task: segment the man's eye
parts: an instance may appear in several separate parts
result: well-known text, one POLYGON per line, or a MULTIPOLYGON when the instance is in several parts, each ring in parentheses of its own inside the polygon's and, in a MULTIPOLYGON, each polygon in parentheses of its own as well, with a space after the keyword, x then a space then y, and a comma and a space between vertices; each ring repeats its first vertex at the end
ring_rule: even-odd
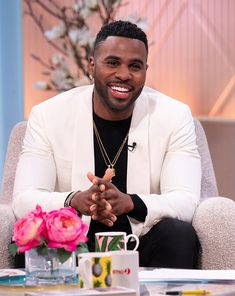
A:
POLYGON ((141 69, 142 68, 140 64, 134 63, 136 64, 132 64, 131 63, 130 68, 136 71, 141 69))
POLYGON ((117 66, 118 64, 118 62, 114 60, 109 60, 111 61, 107 61, 107 64, 111 66, 117 66))

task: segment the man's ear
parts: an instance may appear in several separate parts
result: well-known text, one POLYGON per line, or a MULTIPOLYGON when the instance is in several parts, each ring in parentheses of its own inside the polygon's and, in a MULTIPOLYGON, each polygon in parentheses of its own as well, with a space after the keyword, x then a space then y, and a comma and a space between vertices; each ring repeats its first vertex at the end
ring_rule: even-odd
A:
POLYGON ((91 77, 93 77, 94 69, 94 56, 90 56, 89 61, 89 73, 91 77))

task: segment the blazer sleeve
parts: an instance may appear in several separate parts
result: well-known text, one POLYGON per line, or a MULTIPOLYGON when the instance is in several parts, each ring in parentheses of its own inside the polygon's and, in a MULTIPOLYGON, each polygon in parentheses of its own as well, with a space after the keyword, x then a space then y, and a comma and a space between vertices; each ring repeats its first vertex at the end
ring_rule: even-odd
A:
POLYGON ((160 178, 160 194, 140 194, 136 193, 144 202, 147 208, 147 215, 144 223, 139 223, 135 220, 129 217, 133 232, 139 235, 145 234, 149 229, 163 218, 169 217, 179 219, 187 222, 191 222, 196 208, 200 199, 201 175, 201 163, 199 154, 197 148, 194 122, 189 108, 186 108, 185 112, 178 117, 181 117, 177 124, 174 128, 169 138, 168 147, 163 162, 160 178))
POLYGON ((23 143, 22 152, 17 166, 15 179, 13 197, 13 211, 18 219, 34 208, 39 203, 45 211, 51 211, 49 210, 60 208, 64 206, 64 201, 69 192, 54 192, 56 181, 56 168, 52 149, 46 133, 40 113, 36 106, 32 110, 28 122, 24 141, 23 143))

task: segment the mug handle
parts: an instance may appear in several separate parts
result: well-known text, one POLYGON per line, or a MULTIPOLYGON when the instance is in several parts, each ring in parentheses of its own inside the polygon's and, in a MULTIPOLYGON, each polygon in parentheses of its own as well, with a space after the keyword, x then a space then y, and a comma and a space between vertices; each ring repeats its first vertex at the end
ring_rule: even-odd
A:
POLYGON ((91 265, 91 261, 89 259, 85 258, 80 258, 79 261, 79 266, 77 268, 78 274, 81 276, 84 283, 84 287, 87 288, 92 288, 92 282, 91 265))
POLYGON ((136 243, 135 247, 134 247, 133 251, 136 251, 139 245, 139 238, 134 234, 130 234, 126 236, 126 243, 130 240, 128 239, 134 238, 134 239, 136 243))

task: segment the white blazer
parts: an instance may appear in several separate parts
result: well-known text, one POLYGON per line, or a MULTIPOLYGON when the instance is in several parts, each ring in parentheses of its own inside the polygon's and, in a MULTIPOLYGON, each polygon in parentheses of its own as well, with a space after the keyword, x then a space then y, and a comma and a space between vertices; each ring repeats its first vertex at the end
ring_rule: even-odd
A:
MULTIPOLYGON (((137 193, 147 206, 148 212, 144 224, 129 217, 133 233, 143 235, 155 224, 164 217, 172 217, 190 222, 199 201, 200 195, 201 167, 200 159, 197 149, 195 132, 193 120, 190 110, 185 104, 164 95, 152 89, 145 87, 135 104, 130 129, 128 143, 136 142, 137 146, 132 152, 128 150, 127 181, 127 193, 137 193)), ((17 217, 21 217, 38 204, 46 211, 62 207, 66 197, 72 190, 86 190, 92 185, 86 176, 88 171, 94 172, 94 158, 92 100, 93 85, 76 88, 58 95, 38 105, 33 107, 29 118, 21 156, 18 164, 15 181, 13 204, 13 209, 17 217)), ((90 216, 83 216, 84 222, 90 224, 90 216)))

